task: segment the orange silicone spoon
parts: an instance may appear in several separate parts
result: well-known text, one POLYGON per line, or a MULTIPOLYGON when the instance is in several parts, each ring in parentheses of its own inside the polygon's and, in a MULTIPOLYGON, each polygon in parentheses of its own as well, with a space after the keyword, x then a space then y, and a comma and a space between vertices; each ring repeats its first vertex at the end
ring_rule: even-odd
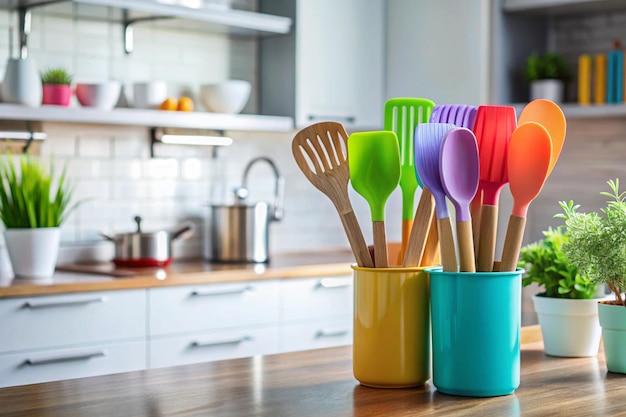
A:
POLYGON ((509 146, 508 163, 509 186, 513 200, 513 209, 509 221, 499 271, 514 271, 517 265, 526 222, 526 217, 529 204, 534 200, 541 190, 550 170, 552 154, 552 143, 548 131, 541 124, 534 122, 528 122, 518 126, 512 134, 509 146))
POLYGON ((562 110, 557 104, 549 100, 543 99, 538 99, 532 101, 525 106, 520 115, 518 123, 520 125, 527 122, 536 122, 544 126, 549 133, 552 143, 552 153, 549 172, 551 172, 559 157, 565 140, 566 132, 566 120, 562 110))

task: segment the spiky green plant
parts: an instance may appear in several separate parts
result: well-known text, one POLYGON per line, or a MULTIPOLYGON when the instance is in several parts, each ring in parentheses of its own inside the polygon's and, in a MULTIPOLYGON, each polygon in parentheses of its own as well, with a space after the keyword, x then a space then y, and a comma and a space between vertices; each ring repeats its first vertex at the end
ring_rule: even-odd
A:
POLYGON ((532 53, 527 59, 525 65, 525 78, 529 81, 548 79, 558 79, 566 82, 570 80, 572 74, 569 65, 562 55, 554 53, 548 53, 541 55, 537 53, 532 53))
POLYGON ((601 209, 602 215, 596 212, 586 213, 578 213, 579 205, 575 205, 573 201, 559 203, 564 212, 556 215, 556 217, 564 218, 569 235, 569 241, 563 245, 563 251, 570 261, 578 268, 581 273, 590 277, 596 284, 605 283, 615 295, 617 302, 626 307, 626 300, 622 294, 626 289, 626 192, 619 193, 619 179, 607 181, 611 192, 601 192, 600 194, 609 198, 606 207, 601 209))
POLYGON ((70 205, 74 188, 66 180, 66 164, 59 179, 54 184, 54 164, 48 171, 39 159, 28 155, 23 155, 18 158, 8 154, 0 157, 0 219, 7 229, 18 228, 32 228, 59 227, 79 202, 70 205))
POLYGON ((74 77, 68 73, 65 69, 61 68, 53 68, 41 73, 41 79, 43 84, 63 84, 70 85, 74 77))
POLYGON ((580 274, 577 268, 568 259, 562 249, 563 245, 568 242, 569 236, 562 225, 556 228, 549 228, 543 232, 544 238, 539 241, 527 244, 520 250, 520 261, 518 266, 526 270, 521 284, 525 287, 535 283, 544 288, 546 297, 574 299, 588 299, 593 298, 596 287, 588 276, 580 274))

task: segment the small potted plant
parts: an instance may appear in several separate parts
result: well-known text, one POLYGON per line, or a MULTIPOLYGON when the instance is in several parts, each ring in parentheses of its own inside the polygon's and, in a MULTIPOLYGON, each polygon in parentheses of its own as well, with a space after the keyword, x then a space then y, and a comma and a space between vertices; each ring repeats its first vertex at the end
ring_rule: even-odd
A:
POLYGON ((581 273, 586 275, 595 283, 605 283, 615 296, 614 300, 601 301, 598 305, 600 324, 602 328, 602 337, 607 367, 610 372, 626 373, 626 299, 623 294, 626 289, 626 193, 619 191, 619 179, 607 181, 611 192, 601 192, 600 194, 610 199, 600 212, 582 213, 578 211, 579 205, 574 205, 574 201, 560 203, 564 213, 556 215, 563 218, 569 234, 569 241, 563 245, 563 251, 573 265, 577 267, 581 273))
POLYGON ((41 74, 41 79, 43 86, 43 94, 42 103, 45 105, 52 105, 69 106, 72 93, 71 85, 73 77, 64 68, 51 68, 41 74))
POLYGON ((51 277, 54 272, 60 243, 61 225, 78 203, 70 206, 73 189, 66 180, 66 170, 64 169, 57 181, 54 177, 54 167, 47 170, 39 159, 26 155, 15 157, 7 153, 0 158, 0 219, 5 227, 5 240, 15 276, 34 279, 51 277))
POLYGON ((533 53, 527 59, 525 65, 525 75, 530 84, 530 101, 541 98, 550 100, 558 103, 563 102, 566 83, 571 79, 571 71, 568 64, 562 55, 555 53, 548 53, 541 55, 537 53, 533 53))
POLYGON ((601 334, 598 318, 597 298, 603 298, 602 287, 598 288, 588 276, 581 274, 565 255, 562 249, 563 245, 568 242, 568 234, 563 226, 555 228, 551 227, 543 231, 544 239, 528 244, 521 249, 519 266, 526 270, 521 283, 525 287, 535 283, 545 291, 533 296, 533 302, 541 328, 546 354, 553 356, 570 357, 583 357, 597 355, 601 334))

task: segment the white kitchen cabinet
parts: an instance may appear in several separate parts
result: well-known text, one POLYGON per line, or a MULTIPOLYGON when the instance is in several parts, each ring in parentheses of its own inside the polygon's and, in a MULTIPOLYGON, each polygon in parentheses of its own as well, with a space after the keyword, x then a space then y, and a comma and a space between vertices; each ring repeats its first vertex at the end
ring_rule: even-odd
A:
POLYGON ((207 330, 232 328, 247 326, 277 323, 279 316, 279 282, 275 280, 247 282, 229 284, 215 284, 149 289, 149 336, 169 335, 207 330))
POLYGON ((171 337, 159 337, 149 340, 149 368, 154 368, 228 359, 275 353, 279 352, 279 344, 278 325, 271 326, 251 326, 238 328, 234 330, 202 332, 181 336, 171 337))
POLYGON ((94 292, 60 295, 1 299, 0 304, 0 353, 22 350, 77 345, 146 337, 146 290, 137 290, 94 292))
POLYGON ((351 345, 353 342, 353 323, 350 316, 337 320, 328 320, 318 319, 302 323, 290 324, 284 324, 281 328, 281 351, 286 352, 324 348, 345 345, 351 345))
POLYGON ((138 341, 119 343, 101 343, 72 348, 23 351, 7 354, 0 354, 0 387, 13 386, 76 378, 140 370, 146 368, 146 344, 143 339, 138 341))
POLYGON ((266 0, 260 2, 260 11, 295 18, 294 29, 288 36, 261 39, 260 45, 261 63, 261 112, 267 114, 294 117, 296 126, 300 128, 320 121, 335 120, 350 128, 382 128, 384 97, 384 76, 385 0, 266 0))

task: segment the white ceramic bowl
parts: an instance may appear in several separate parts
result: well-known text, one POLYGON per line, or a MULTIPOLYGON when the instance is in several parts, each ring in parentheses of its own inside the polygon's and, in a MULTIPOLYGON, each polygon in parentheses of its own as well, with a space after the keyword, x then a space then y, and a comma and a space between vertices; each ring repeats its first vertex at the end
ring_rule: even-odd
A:
POLYGON ((76 83, 76 96, 80 104, 84 107, 92 107, 104 110, 112 110, 119 100, 121 89, 121 83, 117 81, 107 81, 109 82, 95 83, 76 83))
POLYGON ((245 106, 249 99, 251 91, 251 83, 244 80, 227 80, 220 83, 201 86, 201 98, 203 103, 207 109, 212 112, 234 114, 241 112, 245 106))
POLYGON ((149 82, 138 82, 133 84, 133 91, 132 106, 136 108, 149 109, 157 108, 167 97, 167 84, 163 81, 151 81, 149 82))

